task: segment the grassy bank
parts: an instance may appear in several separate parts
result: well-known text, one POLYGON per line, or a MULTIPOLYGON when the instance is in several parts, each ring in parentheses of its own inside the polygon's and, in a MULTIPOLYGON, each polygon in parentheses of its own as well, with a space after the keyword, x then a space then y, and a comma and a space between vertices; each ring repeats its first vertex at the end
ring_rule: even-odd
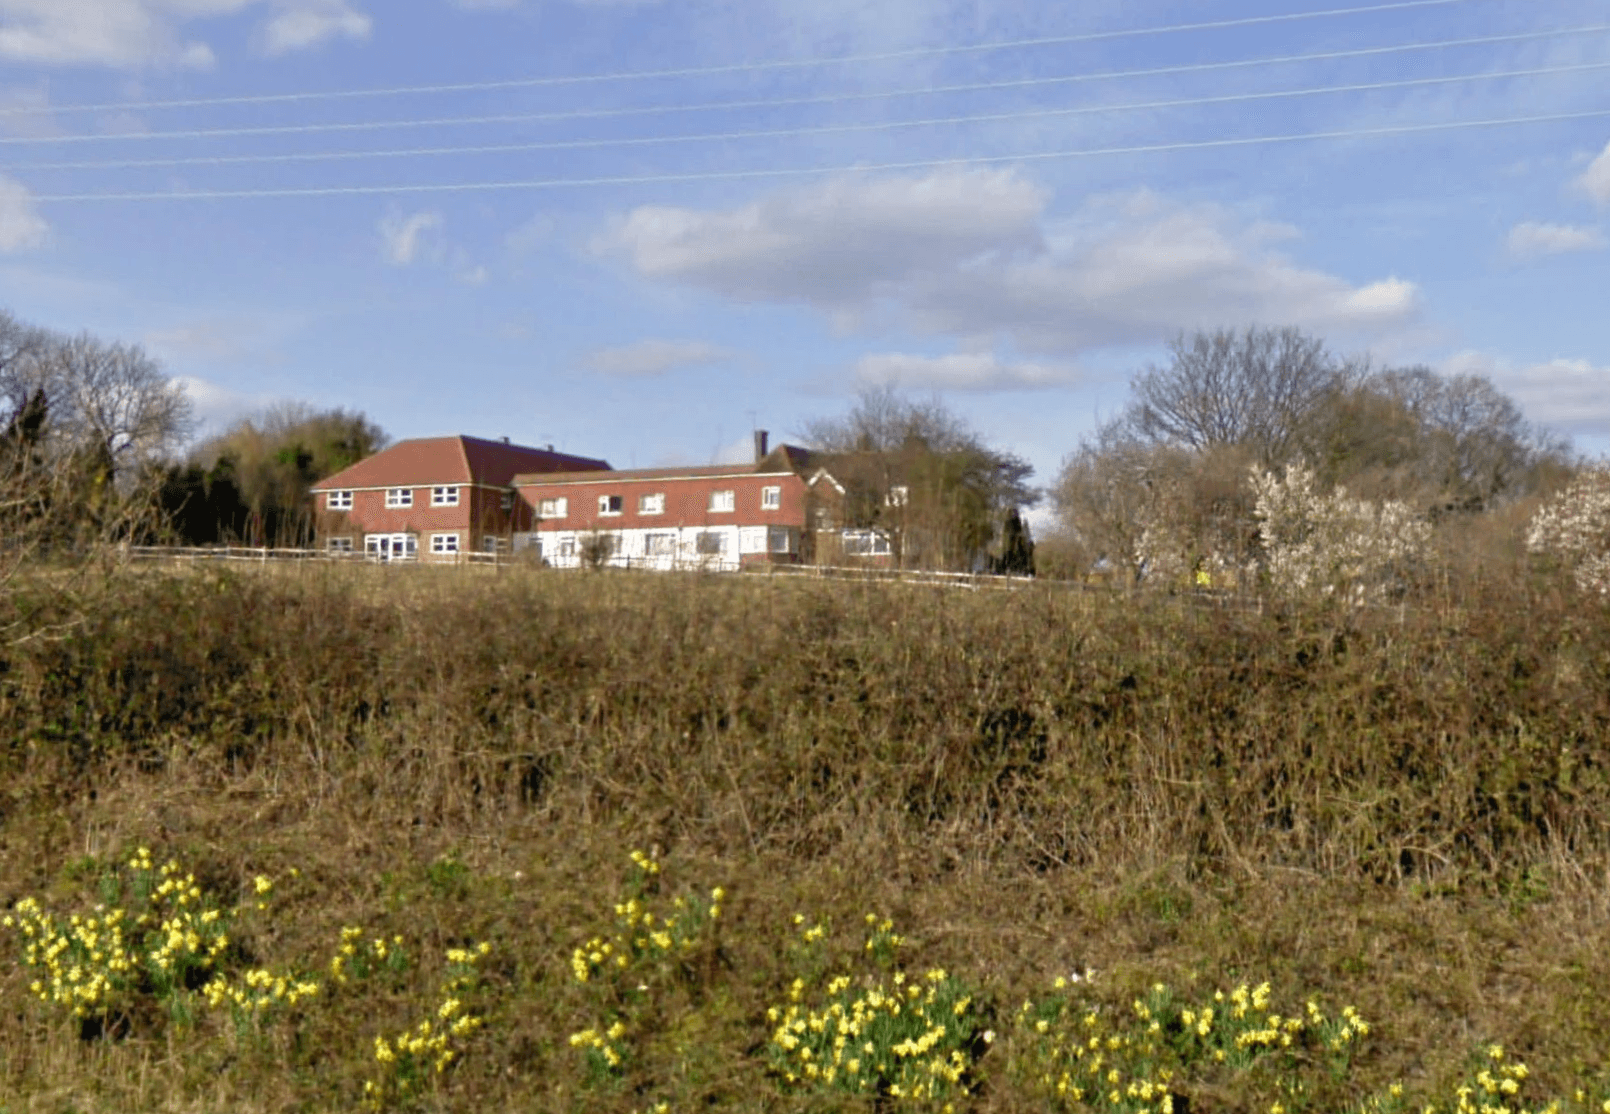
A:
MULTIPOLYGON (((720 578, 456 574, 445 570, 364 568, 235 575, 144 574, 71 636, 7 650, 0 688, 5 794, 0 803, 0 903, 105 918, 99 904, 171 921, 178 907, 138 904, 170 857, 229 931, 225 947, 173 952, 171 978, 136 954, 142 973, 77 1017, 49 997, 49 968, 27 965, 16 928, 0 935, 0 1110, 329 1110, 363 1103, 448 1110, 892 1109, 892 1072, 862 1098, 791 1068, 776 1018, 829 1009, 834 976, 852 998, 939 969, 962 1073, 931 1106, 981 1110, 1048 1110, 1055 1033, 1095 1012, 1107 1040, 1131 1041, 1137 999, 1166 1020, 1150 1053, 1140 1024, 1122 1070, 1193 1110, 1341 1109, 1371 1099, 1451 1108, 1476 1055, 1529 1065, 1517 1102, 1598 1105, 1610 1089, 1610 625, 1603 610, 1520 584, 1487 588, 1423 611, 1250 613, 1049 589, 997 594, 720 578), (1335 1064, 1310 1026, 1285 1050, 1240 1066, 1189 1044, 1181 1013, 1265 980, 1283 1017, 1354 1007, 1370 1026, 1335 1064), (575 951, 596 939, 630 953, 630 963, 578 980, 575 951), (396 1036, 434 1017, 431 1040, 462 1017, 462 1032, 399 1059, 396 1036), (633 899, 681 933, 663 950, 630 918, 633 899), (294 1003, 271 995, 276 977, 319 987, 294 1003), (865 948, 887 917, 902 946, 865 948), (252 971, 274 999, 243 1006, 252 971)), ((1108 1108, 1159 1109, 1137 1093, 1108 1108)))

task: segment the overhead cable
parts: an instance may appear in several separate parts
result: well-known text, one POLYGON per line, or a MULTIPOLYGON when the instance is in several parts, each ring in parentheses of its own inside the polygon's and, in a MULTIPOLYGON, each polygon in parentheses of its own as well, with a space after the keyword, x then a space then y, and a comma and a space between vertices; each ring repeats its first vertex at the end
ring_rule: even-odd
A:
POLYGON ((1610 117, 1610 108, 1584 111, 1504 118, 1262 136, 1054 151, 827 166, 568 178, 404 184, 63 194, 33 196, 36 203, 64 203, 214 200, 458 193, 763 179, 994 165, 1130 154, 1143 154, 1281 144, 1294 142, 1381 137, 1610 117))
POLYGON ((303 152, 245 155, 194 156, 151 159, 101 160, 11 164, 9 171, 101 170, 286 163, 513 153, 806 137, 819 135, 1006 122, 1018 120, 1206 106, 1266 100, 1388 90, 1610 69, 1610 61, 1369 83, 1108 105, 1089 105, 900 120, 716 133, 394 149, 303 152))
POLYGON ((511 113, 471 116, 218 128, 44 136, 0 136, 0 145, 8 146, 156 140, 230 138, 521 123, 534 123, 681 112, 786 107, 904 97, 1001 90, 1087 82, 1200 73, 1286 64, 1341 60, 1465 46, 1485 45, 1610 32, 1610 23, 1572 28, 1402 44, 1316 53, 1079 74, 1070 74, 893 90, 861 91, 802 97, 535 113, 511 113))
POLYGON ((1016 39, 802 59, 777 59, 712 66, 538 77, 472 82, 329 91, 314 91, 152 101, 130 101, 48 107, 14 106, 0 108, 0 116, 69 112, 143 110, 399 96, 704 76, 896 60, 1111 40, 1134 37, 1226 29, 1445 6, 1473 0, 1396 0, 1367 6, 1256 16, 1155 27, 1016 39))

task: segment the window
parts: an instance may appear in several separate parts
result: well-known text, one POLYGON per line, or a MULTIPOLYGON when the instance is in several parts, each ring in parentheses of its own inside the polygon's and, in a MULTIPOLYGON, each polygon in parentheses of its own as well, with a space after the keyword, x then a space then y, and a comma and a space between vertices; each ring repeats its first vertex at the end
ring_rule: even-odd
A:
POLYGON ((888 491, 885 500, 886 505, 893 507, 905 507, 909 500, 909 489, 907 485, 892 485, 888 491))
POLYGON ((354 553, 354 541, 351 536, 344 537, 328 537, 326 543, 326 552, 333 555, 342 555, 354 553))
POLYGON ((389 509, 410 508, 413 503, 413 490, 408 488, 386 489, 385 506, 389 509))
POLYGON ((709 511, 713 513, 735 511, 735 493, 731 490, 723 490, 721 491, 713 491, 710 496, 709 511))
POLYGON ((621 515, 623 502, 621 495, 603 495, 598 498, 598 513, 602 516, 621 515))
POLYGON ((412 534, 373 534, 365 536, 365 552, 370 559, 382 561, 412 560, 416 555, 416 537, 412 534))
POLYGON ((775 554, 790 554, 794 552, 794 546, 793 531, 786 527, 769 527, 769 551, 775 554))
POLYGON ((665 493, 655 493, 640 496, 638 506, 638 513, 645 515, 656 515, 664 513, 665 507, 665 493))
POLYGON ((745 526, 739 528, 739 554, 757 554, 766 552, 767 542, 767 526, 745 526))
POLYGON ((842 533, 843 552, 848 556, 875 556, 888 555, 891 551, 888 538, 880 533, 872 530, 847 530, 842 533))
POLYGON ((507 547, 504 540, 495 535, 484 535, 482 542, 482 552, 495 553, 505 551, 507 547))
POLYGON ((500 501, 500 508, 502 512, 506 514, 512 512, 515 500, 515 496, 513 492, 506 491, 501 494, 500 501))
POLYGON ((451 533, 432 533, 431 538, 431 553, 436 554, 457 554, 459 550, 459 536, 457 532, 451 533))
POLYGON ((766 486, 761 489, 761 509, 766 510, 776 510, 780 508, 781 502, 781 486, 766 486))
POLYGON ((433 507, 452 506, 459 506, 459 486, 439 486, 432 488, 431 504, 433 507))
POLYGON ((327 510, 350 510, 352 506, 353 493, 350 489, 341 491, 331 491, 327 493, 326 500, 327 510))
POLYGON ((675 556, 677 549, 677 533, 670 531, 647 532, 644 536, 644 555, 650 557, 664 557, 675 556))
POLYGON ((567 517, 568 511, 568 499, 564 497, 542 499, 539 504, 539 517, 545 519, 561 519, 567 517))
POLYGON ((696 552, 702 556, 721 555, 725 553, 726 545, 726 535, 724 531, 701 531, 696 536, 696 552))

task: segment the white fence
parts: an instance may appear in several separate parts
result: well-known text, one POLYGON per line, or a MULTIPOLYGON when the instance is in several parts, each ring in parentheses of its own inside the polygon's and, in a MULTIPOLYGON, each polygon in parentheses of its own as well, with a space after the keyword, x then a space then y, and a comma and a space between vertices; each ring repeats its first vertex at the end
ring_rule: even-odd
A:
POLYGON ((126 549, 132 560, 166 560, 186 562, 220 561, 229 562, 248 562, 261 564, 306 562, 311 561, 351 563, 390 563, 491 566, 510 563, 508 555, 483 552, 465 552, 454 554, 427 554, 423 558, 394 556, 382 559, 370 554, 354 551, 349 552, 279 547, 214 546, 210 547, 131 546, 126 549))

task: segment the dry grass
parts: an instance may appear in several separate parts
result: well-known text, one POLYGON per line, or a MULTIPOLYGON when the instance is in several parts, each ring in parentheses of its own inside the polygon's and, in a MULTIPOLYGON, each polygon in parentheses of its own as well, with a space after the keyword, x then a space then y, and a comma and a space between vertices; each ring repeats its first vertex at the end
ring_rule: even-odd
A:
MULTIPOLYGON (((219 1021, 183 1028, 153 1016, 120 1040, 81 1041, 78 1028, 29 996, 21 964, 0 964, 0 1111, 285 1111, 351 1109, 376 1070, 372 1041, 432 1007, 445 949, 489 939, 482 1026, 460 1061, 417 1099, 427 1110, 647 1110, 656 1102, 739 1110, 858 1108, 781 1093, 765 1069, 766 1011, 794 975, 784 941, 794 911, 829 920, 837 947, 853 952, 866 911, 890 915, 910 938, 909 961, 965 976, 993 1026, 1058 973, 1094 967, 1094 993, 1119 1006, 1156 980, 1190 991, 1269 979, 1282 997, 1354 1004, 1375 1026, 1346 1080, 1314 1091, 1311 1109, 1332 1109, 1401 1079, 1413 1095, 1443 1095, 1481 1043, 1497 1040, 1532 1066, 1537 1095, 1610 1084, 1610 617, 1550 588, 1498 583, 1449 591, 1424 611, 1252 614, 1048 589, 1008 594, 722 578, 358 568, 144 574, 72 638, 18 646, 1 671, 0 905, 33 893, 63 909, 93 898, 96 875, 141 844, 177 857, 229 902, 260 872, 280 879, 272 908, 241 940, 255 961, 322 971, 345 925, 406 939, 419 964, 384 990, 340 992, 243 1044, 219 1021), (713 951, 669 981, 632 1069, 615 1085, 588 1087, 584 1060, 566 1041, 599 1007, 570 974, 571 949, 605 928, 635 847, 661 849, 666 892, 728 890, 713 951)), ((1044 1109, 992 1049, 979 1060, 971 1109, 1044 1109)), ((1268 1110, 1268 1093, 1254 1086, 1201 1090, 1191 1110, 1268 1110)))

